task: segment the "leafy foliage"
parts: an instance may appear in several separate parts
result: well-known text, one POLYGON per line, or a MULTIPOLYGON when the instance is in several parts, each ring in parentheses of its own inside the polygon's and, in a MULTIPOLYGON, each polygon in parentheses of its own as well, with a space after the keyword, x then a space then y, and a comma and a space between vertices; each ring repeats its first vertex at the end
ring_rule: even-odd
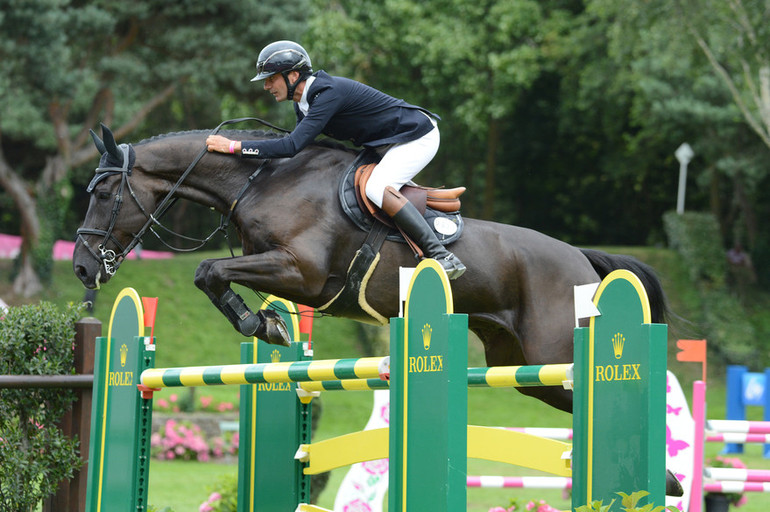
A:
POLYGON ((703 316, 700 323, 705 336, 709 341, 709 349, 728 364, 750 364, 762 365, 767 363, 762 342, 758 341, 754 329, 748 319, 745 311, 736 297, 729 293, 726 284, 726 255, 721 242, 716 219, 709 214, 686 212, 682 216, 670 211, 663 217, 669 239, 669 244, 682 255, 687 264, 692 282, 696 284, 703 303, 703 316))
MULTIPOLYGON (((639 505, 639 501, 643 498, 649 495, 649 491, 637 491, 630 494, 630 495, 623 492, 616 493, 621 497, 621 510, 624 512, 662 512, 664 511, 677 512, 678 508, 671 506, 666 507, 662 505, 657 506, 651 503, 643 505, 639 505)), ((580 506, 575 508, 575 512, 605 512, 609 511, 615 502, 614 498, 608 505, 604 505, 602 501, 595 501, 590 504, 580 506)))
MULTIPOLYGON (((58 419, 72 406, 73 394, 69 390, 41 389, 0 389, 0 510, 32 511, 42 499, 55 492, 60 481, 71 476, 81 463, 77 453, 78 439, 68 439, 57 426, 58 419)), ((74 326, 82 310, 80 306, 71 306, 62 311, 44 302, 37 305, 9 309, 0 321, 0 374, 21 375, 65 375, 73 372, 73 352, 74 326)))

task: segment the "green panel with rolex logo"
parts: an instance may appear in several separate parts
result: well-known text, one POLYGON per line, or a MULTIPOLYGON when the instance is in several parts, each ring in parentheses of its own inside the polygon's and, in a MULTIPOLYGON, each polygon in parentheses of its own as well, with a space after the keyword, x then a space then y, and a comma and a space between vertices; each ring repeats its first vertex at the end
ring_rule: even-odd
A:
POLYGON ((86 510, 90 512, 123 512, 129 508, 139 512, 147 510, 147 494, 150 448, 152 400, 142 399, 136 387, 142 371, 154 364, 154 346, 145 346, 143 315, 140 298, 134 289, 126 288, 120 292, 115 302, 108 330, 108 337, 97 338, 90 452, 89 456, 86 510))
POLYGON ((602 281, 594 300, 602 316, 593 317, 588 328, 576 329, 573 471, 573 508, 600 499, 607 505, 614 499, 613 511, 621 511, 619 492, 630 493, 643 490, 651 494, 640 503, 664 504, 665 484, 665 396, 667 327, 662 324, 650 324, 650 304, 642 284, 632 272, 621 270, 612 273, 602 281))
POLYGON ((436 261, 428 259, 420 263, 411 281, 405 308, 405 319, 391 319, 391 386, 389 511, 437 510, 458 511, 466 510, 467 425, 467 315, 453 315, 451 289, 445 273, 436 261))

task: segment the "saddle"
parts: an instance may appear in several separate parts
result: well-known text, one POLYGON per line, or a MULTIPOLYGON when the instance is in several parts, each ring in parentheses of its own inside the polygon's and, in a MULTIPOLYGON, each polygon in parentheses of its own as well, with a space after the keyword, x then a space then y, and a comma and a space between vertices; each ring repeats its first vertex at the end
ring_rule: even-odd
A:
MULTIPOLYGON (((420 213, 425 214, 428 207, 441 212, 451 214, 460 210, 461 204, 459 197, 466 191, 466 187, 458 187, 449 189, 425 187, 415 184, 405 184, 400 190, 401 194, 408 200, 413 203, 420 213)), ((358 167, 355 172, 354 181, 356 193, 356 198, 359 203, 359 207, 387 225, 395 227, 392 219, 373 203, 369 199, 364 192, 368 181, 376 165, 375 163, 369 163, 358 167)))
MULTIPOLYGON (((387 326, 388 319, 370 305, 365 297, 368 281, 379 261, 381 248, 385 240, 408 243, 394 225, 390 217, 370 202, 363 191, 373 168, 381 159, 374 150, 365 149, 347 169, 340 180, 338 193, 342 209, 358 228, 368 233, 366 240, 350 262, 343 287, 337 295, 316 310, 334 315, 344 316, 364 322, 387 326)), ((459 211, 460 203, 459 196, 465 191, 464 187, 449 189, 421 187, 412 183, 401 188, 401 193, 411 201, 423 215, 441 243, 446 245, 459 239, 465 225, 459 211)))
MULTIPOLYGON (((407 243, 388 215, 368 199, 363 191, 372 171, 381 158, 372 150, 364 150, 342 176, 339 188, 339 197, 342 208, 348 217, 363 231, 370 232, 379 224, 387 227, 386 240, 407 243)), ((425 187, 409 182, 399 190, 423 215, 441 243, 447 245, 457 240, 462 233, 464 225, 460 212, 461 202, 459 197, 467 188, 459 187, 450 189, 425 187)))

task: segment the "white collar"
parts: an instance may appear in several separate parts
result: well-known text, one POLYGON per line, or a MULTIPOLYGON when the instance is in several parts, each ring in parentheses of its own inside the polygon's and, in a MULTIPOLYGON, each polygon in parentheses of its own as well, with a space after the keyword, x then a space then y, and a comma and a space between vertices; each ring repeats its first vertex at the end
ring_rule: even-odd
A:
POLYGON ((316 77, 311 75, 305 82, 305 84, 301 98, 298 104, 300 111, 305 115, 307 115, 309 109, 309 105, 307 97, 308 97, 308 92, 310 88, 316 77))

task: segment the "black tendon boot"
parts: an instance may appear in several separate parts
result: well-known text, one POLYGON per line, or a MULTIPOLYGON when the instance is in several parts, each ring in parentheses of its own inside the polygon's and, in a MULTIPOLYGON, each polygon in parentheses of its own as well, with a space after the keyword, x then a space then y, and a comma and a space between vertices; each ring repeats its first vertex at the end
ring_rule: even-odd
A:
POLYGON ((386 187, 383 199, 383 209, 406 235, 421 248, 427 258, 432 258, 437 260, 445 270, 450 280, 457 279, 465 272, 466 268, 459 258, 449 251, 440 243, 435 234, 415 206, 411 203, 398 191, 391 187, 386 187))
POLYGON ((218 301, 214 303, 224 314, 241 334, 248 337, 254 336, 271 344, 290 346, 290 337, 285 323, 277 312, 270 310, 261 310, 256 313, 251 311, 240 296, 228 288, 218 301))

